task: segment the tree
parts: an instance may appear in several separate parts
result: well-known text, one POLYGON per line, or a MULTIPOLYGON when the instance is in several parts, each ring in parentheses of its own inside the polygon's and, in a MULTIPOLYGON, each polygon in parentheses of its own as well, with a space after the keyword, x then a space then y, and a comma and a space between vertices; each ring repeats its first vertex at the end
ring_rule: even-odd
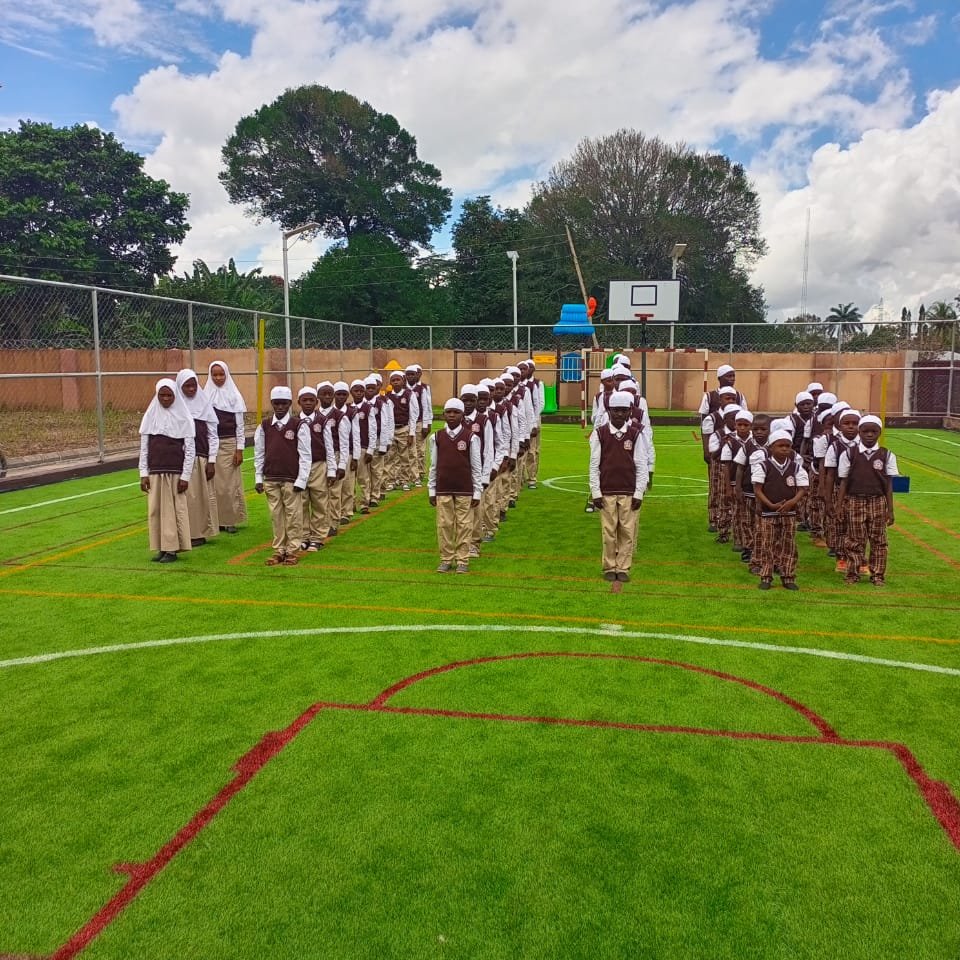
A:
POLYGON ((945 301, 935 301, 926 313, 926 320, 929 322, 949 322, 957 319, 957 314, 953 307, 945 301))
POLYGON ((142 156, 124 149, 112 134, 82 125, 58 129, 49 124, 21 121, 19 130, 0 133, 0 271, 43 278, 135 290, 150 290, 156 277, 167 273, 175 262, 168 245, 181 242, 189 228, 184 219, 189 201, 185 194, 172 192, 166 182, 145 175, 142 156))
POLYGON ((851 303, 842 303, 831 308, 824 323, 828 338, 841 340, 863 332, 862 314, 859 309, 851 303))
POLYGON ((240 120, 221 152, 225 167, 219 177, 233 203, 245 204, 252 215, 276 221, 284 230, 314 220, 326 236, 347 241, 358 235, 378 235, 391 238, 402 250, 428 244, 433 231, 442 224, 451 207, 451 192, 439 185, 441 171, 417 158, 416 141, 390 114, 381 114, 348 93, 310 84, 287 91, 274 101, 240 120))
MULTIPOLYGON (((406 251, 388 237, 359 234, 352 237, 348 243, 328 250, 303 277, 294 284, 291 293, 291 311, 296 314, 328 321, 372 325, 420 325, 439 322, 446 288, 430 286, 431 272, 417 270, 406 251)), ((320 337, 319 328, 311 330, 320 337)), ((308 346, 312 334, 308 330, 308 346)))
POLYGON ((262 276, 262 268, 258 267, 246 273, 238 272, 235 262, 232 258, 213 272, 202 259, 194 260, 192 272, 177 276, 161 277, 157 284, 156 293, 161 296, 273 313, 282 313, 283 301, 283 279, 278 276, 262 276))
POLYGON ((759 231, 759 199, 742 166, 716 154, 698 154, 683 144, 672 145, 630 129, 596 140, 582 140, 571 158, 555 165, 544 181, 537 184, 525 214, 549 234, 562 234, 565 224, 573 229, 585 276, 601 280, 602 288, 598 316, 606 311, 606 281, 617 278, 669 278, 672 245, 679 240, 688 244, 682 275, 681 321, 706 323, 764 320, 765 307, 762 289, 751 284, 748 271, 767 250, 759 231))

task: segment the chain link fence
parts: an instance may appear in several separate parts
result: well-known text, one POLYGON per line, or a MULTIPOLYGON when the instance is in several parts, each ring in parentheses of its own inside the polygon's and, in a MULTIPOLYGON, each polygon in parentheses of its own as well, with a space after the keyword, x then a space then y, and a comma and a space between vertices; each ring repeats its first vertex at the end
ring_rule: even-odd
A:
MULTIPOLYGON (((958 322, 949 318, 906 323, 860 324, 597 324, 594 337, 557 337, 552 326, 503 325, 415 326, 369 326, 282 315, 85 286, 0 276, 0 449, 12 466, 85 457, 101 460, 136 449, 138 423, 158 379, 189 366, 204 380, 211 361, 225 361, 247 400, 251 423, 263 395, 276 383, 300 384, 362 377, 370 372, 420 362, 434 386, 434 398, 528 356, 537 356, 540 373, 551 383, 561 358, 584 348, 637 349, 709 349, 711 366, 730 361, 756 397, 772 371, 798 381, 817 378, 839 393, 845 386, 867 394, 867 407, 885 373, 892 384, 889 412, 937 416, 960 415, 960 378, 957 374, 958 322)), ((684 410, 687 394, 650 398, 651 406, 684 410)))

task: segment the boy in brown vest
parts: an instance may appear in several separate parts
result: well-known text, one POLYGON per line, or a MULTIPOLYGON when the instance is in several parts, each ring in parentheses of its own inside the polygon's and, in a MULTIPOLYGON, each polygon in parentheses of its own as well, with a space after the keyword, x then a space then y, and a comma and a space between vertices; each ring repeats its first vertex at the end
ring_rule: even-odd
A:
POLYGON ((628 582, 635 546, 638 513, 648 483, 648 468, 646 447, 641 436, 642 426, 630 417, 635 398, 627 391, 614 391, 609 401, 609 422, 595 428, 590 437, 589 485, 594 506, 601 514, 603 578, 609 581, 628 582))
POLYGON ((884 586, 888 551, 886 527, 894 524, 894 507, 892 493, 892 477, 899 474, 895 454, 877 444, 883 425, 877 416, 867 415, 859 420, 859 441, 840 454, 836 475, 841 481, 837 507, 846 522, 845 544, 846 564, 845 582, 850 585, 859 582, 861 569, 867 561, 871 582, 878 587, 884 586), (866 556, 869 544, 869 561, 866 556))
POLYGON ((271 389, 271 404, 274 414, 265 418, 257 428, 254 439, 254 457, 255 489, 257 493, 265 493, 273 527, 273 555, 266 562, 267 566, 281 565, 292 566, 297 564, 301 545, 303 513, 302 496, 307 484, 312 462, 311 442, 308 430, 301 428, 304 422, 291 415, 292 393, 288 387, 281 386, 271 389))
POLYGON ((437 511, 437 531, 440 559, 437 572, 448 573, 456 562, 457 574, 466 574, 469 570, 469 554, 474 525, 473 511, 478 509, 482 494, 480 440, 463 426, 464 405, 460 399, 452 398, 445 403, 444 410, 445 427, 429 436, 430 462, 428 481, 429 502, 437 511))
POLYGON ((796 544, 797 508, 804 498, 809 481, 800 456, 793 450, 791 434, 786 430, 777 430, 770 434, 766 455, 751 462, 751 476, 759 512, 754 559, 760 567, 760 590, 771 589, 774 568, 779 571, 784 589, 794 591, 799 589, 795 581, 798 554, 796 544))

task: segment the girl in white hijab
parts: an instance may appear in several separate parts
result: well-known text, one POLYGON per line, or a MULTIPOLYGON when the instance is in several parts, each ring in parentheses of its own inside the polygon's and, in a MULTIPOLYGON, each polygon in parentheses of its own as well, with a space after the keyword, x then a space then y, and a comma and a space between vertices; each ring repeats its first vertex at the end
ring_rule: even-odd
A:
POLYGON ((192 418, 196 429, 195 443, 196 449, 196 458, 187 494, 192 547, 201 546, 218 534, 218 514, 213 482, 216 471, 216 461, 219 445, 217 417, 206 393, 200 389, 197 374, 192 369, 186 368, 178 372, 176 379, 177 390, 192 418))
POLYGON ((148 522, 150 549, 158 551, 153 560, 163 563, 175 562, 179 551, 192 549, 186 494, 195 461, 195 422, 179 393, 175 381, 165 378, 157 382, 154 396, 141 422, 139 431, 141 438, 139 468, 141 489, 148 494, 148 522))
POLYGON ((217 503, 219 530, 237 534, 237 524, 247 521, 241 469, 245 442, 244 414, 246 410, 245 402, 231 375, 227 362, 217 359, 208 366, 208 379, 204 387, 204 393, 211 403, 218 422, 219 448, 215 464, 214 490, 217 503))

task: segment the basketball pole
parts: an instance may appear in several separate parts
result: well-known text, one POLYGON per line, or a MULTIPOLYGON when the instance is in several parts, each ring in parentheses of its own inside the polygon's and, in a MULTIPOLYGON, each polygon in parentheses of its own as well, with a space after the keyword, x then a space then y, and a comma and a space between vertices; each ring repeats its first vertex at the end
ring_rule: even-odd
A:
POLYGON ((633 316, 640 320, 641 328, 641 377, 640 390, 641 394, 646 400, 647 355, 647 321, 654 315, 647 313, 638 313, 633 316))
MULTIPOLYGON (((565 229, 576 273, 583 298, 584 306, 589 309, 588 302, 588 297, 574 244, 573 238, 568 224, 565 224, 565 229)), ((598 348, 598 343, 595 332, 591 335, 593 347, 598 348)))

